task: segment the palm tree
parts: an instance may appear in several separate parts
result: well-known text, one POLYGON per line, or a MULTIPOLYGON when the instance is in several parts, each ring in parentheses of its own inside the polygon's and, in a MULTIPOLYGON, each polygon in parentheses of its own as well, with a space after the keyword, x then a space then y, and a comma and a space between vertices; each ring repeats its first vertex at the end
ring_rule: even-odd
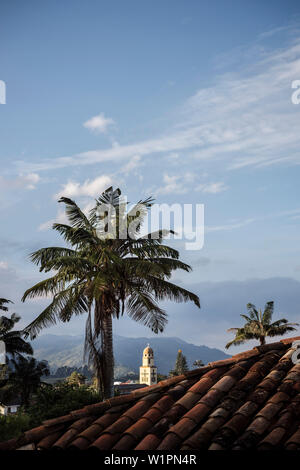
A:
POLYGON ((6 306, 5 305, 5 304, 12 303, 11 301, 4 298, 0 298, 0 310, 7 311, 8 311, 8 307, 6 306))
MULTIPOLYGON (((13 329, 18 322, 19 322, 21 317, 14 313, 9 318, 5 316, 0 316, 0 341, 3 341, 5 344, 6 354, 10 354, 12 358, 18 357, 22 354, 27 354, 31 355, 33 352, 31 345, 22 338, 23 332, 14 330, 13 329)), ((4 299, 0 299, 0 309, 7 312, 8 308, 4 304, 11 303, 11 301, 4 299)))
POLYGON ((35 358, 28 358, 21 357, 17 360, 13 360, 14 372, 10 373, 9 383, 14 392, 19 392, 21 397, 21 401, 22 405, 28 406, 31 395, 37 390, 40 385, 42 376, 48 376, 50 373, 47 362, 43 361, 38 362, 35 358))
POLYGON ((163 244, 163 239, 171 231, 161 230, 141 237, 141 226, 153 202, 151 198, 141 201, 127 212, 127 205, 120 198, 121 193, 119 189, 108 188, 96 201, 95 205, 86 216, 73 200, 63 197, 58 201, 65 204, 66 212, 70 225, 56 223, 52 227, 61 234, 69 246, 65 248, 57 247, 42 248, 31 255, 31 259, 43 272, 55 271, 53 276, 40 282, 26 291, 22 299, 49 294, 54 297, 50 304, 24 331, 33 338, 45 327, 55 324, 57 320, 67 322, 75 315, 79 315, 87 312, 85 348, 85 353, 95 370, 98 384, 98 391, 102 391, 106 399, 113 395, 113 353, 112 320, 117 319, 126 312, 133 320, 141 322, 155 333, 162 332, 167 322, 167 314, 158 304, 159 300, 167 299, 179 302, 193 301, 196 306, 200 307, 198 296, 187 290, 170 282, 170 278, 174 270, 180 269, 189 272, 191 267, 179 260, 179 254, 177 250, 163 244), (113 229, 117 235, 113 237, 113 229))
POLYGON ((201 360, 196 360, 193 362, 193 366, 197 367, 198 368, 199 368, 204 366, 204 362, 200 359, 201 360))
POLYGON ((251 339, 256 339, 260 341, 260 345, 265 345, 265 337, 271 337, 284 335, 287 332, 296 330, 295 326, 298 326, 298 323, 289 323, 287 319, 284 318, 271 323, 274 310, 274 301, 266 302, 265 308, 263 314, 261 308, 258 312, 254 305, 250 303, 247 304, 249 315, 239 315, 247 321, 244 326, 240 328, 231 328, 226 331, 231 332, 235 332, 236 337, 225 346, 228 348, 233 345, 239 345, 251 339))

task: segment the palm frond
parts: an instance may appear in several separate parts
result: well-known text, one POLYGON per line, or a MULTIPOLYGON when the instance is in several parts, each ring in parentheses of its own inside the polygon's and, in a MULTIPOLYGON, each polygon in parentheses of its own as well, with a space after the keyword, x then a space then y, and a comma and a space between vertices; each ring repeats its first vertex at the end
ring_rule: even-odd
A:
POLYGON ((81 246, 85 244, 92 246, 97 244, 97 238, 94 234, 87 230, 80 227, 76 228, 65 224, 55 223, 53 225, 53 229, 57 231, 61 235, 62 235, 66 242, 67 242, 74 246, 81 246))
POLYGON ((269 324, 272 318, 274 310, 274 302, 272 301, 270 301, 266 303, 263 315, 262 320, 264 324, 269 324))
POLYGON ((238 346, 245 343, 247 339, 243 336, 237 336, 231 341, 226 344, 225 348, 227 349, 233 345, 238 346))
POLYGON ((259 319, 259 315, 257 310, 254 304, 250 303, 248 303, 247 306, 247 308, 249 312, 251 320, 257 320, 259 319))
POLYGON ((56 324, 58 319, 62 321, 68 321, 72 315, 78 315, 87 311, 88 305, 87 301, 84 301, 82 290, 77 286, 69 286, 68 288, 56 294, 55 295, 52 301, 34 321, 24 328, 23 332, 26 339, 29 335, 33 340, 42 329, 56 324))
POLYGON ((58 202, 60 203, 64 203, 66 206, 66 214, 68 219, 73 227, 78 228, 84 228, 88 230, 92 228, 88 219, 83 212, 74 201, 69 198, 63 197, 61 197, 58 202))
POLYGON ((192 301, 196 306, 200 308, 200 302, 199 297, 195 294, 183 288, 164 279, 158 278, 154 276, 148 276, 146 280, 149 290, 155 292, 155 298, 159 300, 168 299, 177 302, 183 302, 192 301))
POLYGON ((20 331, 13 331, 6 334, 5 337, 6 352, 12 354, 12 355, 17 354, 26 354, 31 355, 33 354, 33 350, 31 345, 22 338, 22 334, 24 334, 20 331))
POLYGON ((252 319, 248 316, 243 314, 239 315, 247 321, 245 322, 249 322, 249 323, 254 320, 252 319))
POLYGON ((146 292, 142 292, 141 290, 134 290, 126 303, 126 310, 129 316, 134 320, 142 323, 146 326, 150 328, 154 333, 162 332, 167 322, 167 316, 165 311, 159 307, 150 294, 146 292))
POLYGON ((39 282, 35 285, 25 291, 21 300, 23 302, 28 298, 33 298, 41 296, 47 296, 50 294, 53 296, 65 288, 66 283, 65 279, 58 274, 57 274, 52 277, 39 282))
POLYGON ((72 257, 76 256, 76 251, 68 248, 56 247, 48 247, 46 248, 42 248, 30 254, 30 258, 33 263, 41 266, 40 271, 41 271, 46 267, 48 263, 58 258, 62 257, 66 258, 67 257, 72 257))
POLYGON ((4 298, 0 298, 0 310, 4 311, 8 311, 8 307, 4 304, 14 303, 13 302, 4 298))

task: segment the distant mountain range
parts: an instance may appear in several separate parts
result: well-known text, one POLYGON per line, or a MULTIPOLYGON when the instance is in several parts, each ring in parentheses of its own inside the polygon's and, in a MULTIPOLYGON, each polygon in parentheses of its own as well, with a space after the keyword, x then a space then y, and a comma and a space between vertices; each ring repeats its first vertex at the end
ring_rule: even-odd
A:
MULTIPOLYGON (((224 359, 230 356, 218 349, 210 348, 204 345, 198 346, 189 343, 177 337, 135 338, 130 338, 114 335, 114 351, 116 367, 115 374, 116 378, 129 372, 138 372, 141 363, 143 350, 149 342, 154 351, 155 363, 158 368, 158 373, 167 374, 174 366, 178 349, 182 349, 183 353, 186 357, 190 368, 195 360, 201 359, 204 363, 224 359)), ((51 368, 51 372, 55 372, 58 367, 67 366, 79 367, 83 365, 83 336, 55 335, 47 334, 39 337, 32 342, 35 357, 40 360, 47 360, 51 368)))

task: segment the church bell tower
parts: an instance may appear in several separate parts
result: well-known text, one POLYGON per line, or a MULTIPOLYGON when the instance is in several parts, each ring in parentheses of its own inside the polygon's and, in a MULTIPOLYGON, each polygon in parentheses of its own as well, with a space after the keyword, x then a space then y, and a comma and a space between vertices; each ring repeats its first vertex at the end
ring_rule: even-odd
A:
POLYGON ((142 366, 140 366, 140 384, 143 384, 152 385, 157 383, 157 368, 154 364, 154 354, 152 349, 149 344, 146 347, 143 352, 142 362, 142 366))

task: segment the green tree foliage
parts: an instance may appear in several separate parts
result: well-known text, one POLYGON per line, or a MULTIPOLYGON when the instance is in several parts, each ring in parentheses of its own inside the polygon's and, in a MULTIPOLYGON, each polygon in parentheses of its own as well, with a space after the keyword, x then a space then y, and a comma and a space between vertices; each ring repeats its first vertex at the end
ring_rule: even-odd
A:
POLYGON ((27 408, 27 412, 30 416, 32 426, 37 426, 44 420, 58 417, 67 414, 71 411, 82 408, 87 405, 99 402, 103 397, 90 387, 85 385, 81 386, 75 383, 71 384, 66 382, 61 382, 54 385, 42 385, 37 392, 35 396, 34 404, 27 408))
POLYGON ((240 316, 246 321, 243 327, 237 328, 231 328, 226 331, 235 333, 235 337, 233 340, 226 344, 226 349, 233 345, 240 345, 246 342, 246 341, 254 339, 259 341, 261 346, 265 344, 266 337, 270 337, 281 336, 288 332, 296 330, 295 326, 298 326, 298 323, 290 323, 285 318, 272 322, 272 318, 274 311, 274 301, 266 302, 264 313, 260 308, 258 312, 254 304, 248 303, 247 305, 248 315, 241 314, 240 316))
POLYGON ((42 376, 48 376, 50 373, 47 363, 43 361, 38 362, 35 358, 29 358, 19 357, 18 360, 12 360, 14 371, 9 376, 8 382, 14 392, 19 394, 21 398, 22 405, 28 406, 31 397, 34 392, 36 392, 40 385, 42 376))
POLYGON ((74 384, 81 386, 79 385, 84 385, 86 380, 86 378, 83 374, 79 373, 77 371, 73 371, 70 376, 66 378, 66 382, 71 385, 74 384))
POLYGON ((170 371, 170 376, 178 376, 183 374, 187 371, 189 370, 187 363, 186 357, 182 354, 182 350, 179 349, 178 351, 174 369, 170 371))
POLYGON ((0 441, 5 441, 10 439, 19 437, 22 433, 30 428, 31 421, 29 415, 21 412, 16 414, 4 416, 5 415, 0 415, 0 441))
POLYGON ((159 305, 159 301, 166 299, 181 302, 192 301, 200 308, 198 296, 169 281, 175 270, 191 271, 191 267, 179 260, 179 252, 163 244, 163 240, 171 231, 163 230, 144 236, 140 235, 141 226, 152 204, 151 198, 141 201, 130 210, 120 197, 122 191, 109 188, 96 200, 95 205, 87 217, 72 199, 62 197, 59 202, 65 204, 69 224, 54 224, 53 228, 63 237, 68 246, 43 248, 30 255, 32 261, 39 266, 42 272, 54 272, 53 276, 40 282, 26 291, 22 300, 39 296, 52 296, 52 302, 24 331, 33 338, 44 328, 54 324, 58 321, 67 322, 74 316, 87 313, 85 352, 96 373, 98 390, 102 390, 105 398, 113 397, 113 369, 114 365, 112 331, 112 320, 120 318, 125 312, 134 320, 142 323, 155 333, 162 332, 167 322, 167 314, 159 305), (111 236, 114 231, 116 236, 111 236))
POLYGON ((93 375, 91 370, 85 365, 86 366, 80 367, 64 366, 58 367, 55 373, 50 375, 54 377, 61 378, 65 378, 69 377, 72 373, 73 372, 77 372, 83 375, 88 379, 91 379, 93 375))
POLYGON ((0 416, 0 441, 2 441, 19 436, 27 430, 40 425, 44 420, 58 417, 67 414, 71 411, 82 408, 87 405, 101 401, 102 397, 90 388, 86 386, 79 386, 75 384, 70 385, 65 382, 53 385, 41 384, 34 396, 34 402, 25 410, 23 407, 16 415, 0 416))

